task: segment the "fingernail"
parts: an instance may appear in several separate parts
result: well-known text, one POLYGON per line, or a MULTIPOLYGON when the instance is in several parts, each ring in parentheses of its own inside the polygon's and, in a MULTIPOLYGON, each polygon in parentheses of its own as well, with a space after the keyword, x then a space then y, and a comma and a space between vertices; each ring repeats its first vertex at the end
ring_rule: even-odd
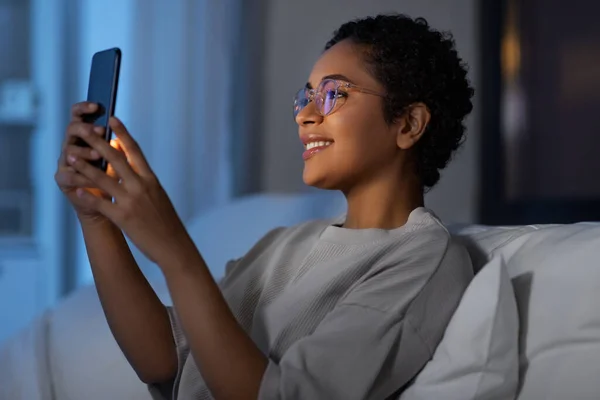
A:
POLYGON ((67 161, 71 164, 75 163, 76 159, 76 157, 72 155, 68 155, 67 157, 67 161))
POLYGON ((98 134, 103 134, 105 132, 105 128, 100 126, 98 126, 94 128, 94 132, 98 134))
POLYGON ((97 105, 96 103, 91 103, 88 105, 88 109, 92 111, 96 109, 97 105))
POLYGON ((92 158, 99 158, 100 156, 100 154, 95 150, 91 150, 90 154, 92 158))

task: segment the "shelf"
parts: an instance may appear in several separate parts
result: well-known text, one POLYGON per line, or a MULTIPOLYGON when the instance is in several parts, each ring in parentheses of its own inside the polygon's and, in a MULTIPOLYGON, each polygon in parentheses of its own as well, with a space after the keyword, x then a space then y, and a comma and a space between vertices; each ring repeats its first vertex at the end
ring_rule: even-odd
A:
POLYGON ((0 261, 8 259, 21 258, 30 258, 39 256, 39 250, 34 238, 30 236, 8 236, 0 235, 0 261))
POLYGON ((0 126, 8 126, 29 127, 33 127, 37 124, 35 118, 31 117, 20 117, 9 115, 2 115, 0 112, 0 126))

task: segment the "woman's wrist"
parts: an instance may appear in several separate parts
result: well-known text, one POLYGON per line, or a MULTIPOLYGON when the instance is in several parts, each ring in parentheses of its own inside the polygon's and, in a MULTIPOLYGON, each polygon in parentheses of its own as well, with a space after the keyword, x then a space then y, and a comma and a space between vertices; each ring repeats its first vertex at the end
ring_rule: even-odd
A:
POLYGON ((88 215, 81 213, 76 213, 77 217, 79 221, 82 226, 110 226, 115 226, 110 220, 102 215, 88 215))
POLYGON ((183 237, 174 241, 174 244, 166 257, 164 257, 164 261, 159 261, 157 262, 167 279, 171 276, 175 275, 186 274, 193 270, 197 271, 199 268, 205 271, 210 275, 209 270, 205 263, 203 258, 192 239, 187 234, 183 237))

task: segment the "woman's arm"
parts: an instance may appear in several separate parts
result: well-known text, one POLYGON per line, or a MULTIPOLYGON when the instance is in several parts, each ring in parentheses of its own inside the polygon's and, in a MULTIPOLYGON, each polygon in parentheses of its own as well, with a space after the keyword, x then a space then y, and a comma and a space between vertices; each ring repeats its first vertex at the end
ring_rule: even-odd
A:
POLYGON ((187 250, 181 251, 166 264, 160 265, 165 275, 168 287, 191 353, 202 376, 213 396, 218 399, 256 399, 260 389, 262 378, 269 362, 238 323, 224 299, 218 286, 212 277, 201 256, 190 240, 187 250))
POLYGON ((165 274, 173 302, 193 356, 213 396, 220 399, 256 398, 267 361, 258 348, 238 324, 168 197, 136 143, 118 119, 111 117, 111 127, 119 139, 127 156, 110 146, 103 139, 82 131, 82 138, 110 163, 119 179, 115 179, 80 158, 68 158, 69 165, 107 194, 110 198, 101 198, 79 188, 76 193, 82 204, 107 218, 118 228, 103 226, 85 226, 84 231, 89 255, 107 318, 117 341, 143 381, 151 383, 165 383, 174 377, 177 369, 177 355, 167 313, 137 267, 123 237, 117 229, 122 230, 149 259, 159 265, 165 274))
POLYGON ((349 400, 380 399, 386 398, 410 381, 431 356, 429 345, 417 334, 418 330, 404 319, 410 296, 399 298, 397 307, 392 310, 382 310, 361 301, 380 292, 365 285, 346 303, 336 306, 318 326, 314 332, 291 345, 278 361, 265 357, 237 323, 200 258, 194 256, 191 247, 188 255, 174 258, 172 262, 161 265, 167 281, 180 326, 185 334, 190 352, 200 373, 211 393, 216 399, 286 399, 341 398, 349 400))
POLYGON ((177 357, 168 314, 165 308, 140 270, 121 231, 109 221, 105 220, 96 221, 82 220, 81 224, 88 255, 101 304, 111 331, 122 351, 142 381, 147 383, 164 382, 173 378, 177 370, 177 357))
POLYGON ((295 342, 276 360, 265 357, 237 323, 191 241, 169 261, 161 264, 192 356, 213 396, 220 399, 274 399, 305 398, 382 399, 401 391, 417 374, 431 357, 472 275, 470 257, 464 248, 452 242, 444 233, 425 234, 412 242, 412 248, 405 247, 397 265, 384 265, 370 273, 328 313, 311 334, 295 342))

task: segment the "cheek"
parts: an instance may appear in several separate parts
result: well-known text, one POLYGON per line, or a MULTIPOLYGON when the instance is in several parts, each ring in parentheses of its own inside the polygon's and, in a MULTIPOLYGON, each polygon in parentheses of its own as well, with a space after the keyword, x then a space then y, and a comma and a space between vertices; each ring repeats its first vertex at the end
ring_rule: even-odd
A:
POLYGON ((340 189, 353 184, 362 177, 370 176, 386 166, 394 156, 395 142, 383 120, 378 120, 376 115, 352 110, 349 108, 343 113, 329 115, 321 128, 335 140, 331 148, 316 156, 305 164, 303 178, 306 184, 327 189, 340 189))
POLYGON ((330 127, 337 148, 335 153, 354 159, 356 163, 365 162, 374 157, 386 156, 391 147, 395 147, 395 141, 388 129, 387 125, 383 119, 382 113, 365 108, 361 109, 355 109, 349 108, 343 113, 339 113, 334 120, 332 117, 330 127))

